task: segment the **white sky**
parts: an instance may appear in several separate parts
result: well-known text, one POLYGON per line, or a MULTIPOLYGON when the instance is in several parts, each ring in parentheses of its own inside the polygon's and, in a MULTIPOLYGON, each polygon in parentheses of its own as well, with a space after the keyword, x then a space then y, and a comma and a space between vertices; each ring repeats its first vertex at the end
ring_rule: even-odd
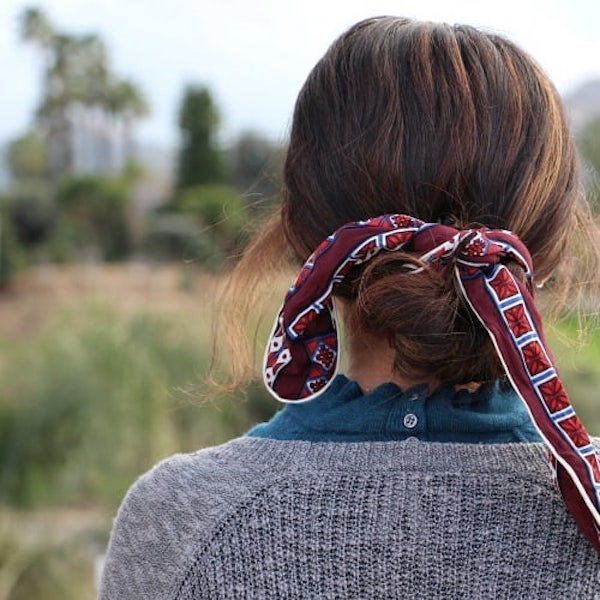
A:
MULTIPOLYGON (((244 128, 255 128, 277 139, 286 135, 295 98, 309 71, 337 35, 359 19, 379 14, 392 14, 430 20, 466 23, 507 35, 527 50, 541 63, 561 91, 567 93, 587 79, 600 77, 600 0, 507 0, 490 2, 485 0, 347 0, 341 1, 303 0, 41 0, 39 4, 59 29, 77 32, 96 31, 106 40, 118 73, 130 76, 140 84, 152 104, 152 115, 138 127, 140 140, 161 145, 175 145, 177 138, 176 111, 183 87, 187 82, 195 81, 209 84, 221 108, 224 140, 244 128)), ((28 125, 39 94, 40 63, 35 50, 20 42, 18 34, 18 15, 31 3, 21 0, 0 0, 0 67, 2 96, 0 116, 0 144, 23 131, 28 125)))

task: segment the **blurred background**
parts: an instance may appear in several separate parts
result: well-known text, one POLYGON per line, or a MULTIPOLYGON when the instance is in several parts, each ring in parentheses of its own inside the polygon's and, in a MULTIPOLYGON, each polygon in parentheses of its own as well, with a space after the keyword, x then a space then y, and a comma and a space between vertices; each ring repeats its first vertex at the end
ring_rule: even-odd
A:
MULTIPOLYGON (((581 154, 586 190, 596 214, 600 209, 600 35, 600 4, 595 1, 461 2, 458 8, 440 0, 409 2, 278 2, 274 0, 209 2, 140 0, 54 0, 33 4, 19 0, 2 0, 0 7, 0 74, 2 81, 0 120, 0 600, 95 598, 95 580, 115 512, 126 490, 136 477, 165 456, 223 442, 267 418, 278 408, 256 383, 240 394, 205 400, 199 389, 210 362, 212 309, 227 272, 246 241, 251 224, 275 204, 293 102, 310 69, 338 33, 359 19, 381 13, 467 23, 507 35, 533 54, 551 76, 563 96, 581 154)), ((582 345, 577 343, 581 323, 565 317, 550 328, 551 342, 577 409, 592 434, 600 436, 600 335, 592 329, 582 345)), ((589 310, 593 318, 598 299, 591 299, 589 310)))

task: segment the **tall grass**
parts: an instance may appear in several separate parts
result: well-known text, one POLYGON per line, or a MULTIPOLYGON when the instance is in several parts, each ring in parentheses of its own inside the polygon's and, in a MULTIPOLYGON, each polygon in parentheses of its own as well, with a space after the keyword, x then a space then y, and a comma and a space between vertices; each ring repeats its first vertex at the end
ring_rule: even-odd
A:
POLYGON ((275 407, 264 396, 250 393, 249 400, 240 403, 231 398, 209 404, 201 402, 199 395, 188 392, 203 378, 208 360, 206 343, 201 334, 186 321, 146 313, 125 317, 108 308, 92 304, 77 311, 64 312, 43 331, 26 339, 0 342, 0 501, 27 507, 51 504, 100 504, 114 509, 134 478, 161 458, 176 451, 189 451, 208 444, 218 443, 241 433, 259 419, 267 417, 275 407))

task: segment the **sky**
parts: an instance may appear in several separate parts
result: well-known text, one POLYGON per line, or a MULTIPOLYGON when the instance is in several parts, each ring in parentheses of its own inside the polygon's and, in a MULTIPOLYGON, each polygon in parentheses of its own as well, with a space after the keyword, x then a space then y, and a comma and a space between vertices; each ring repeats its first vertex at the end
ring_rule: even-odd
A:
MULTIPOLYGON (((210 86, 222 114, 221 140, 225 143, 244 129, 258 130, 275 140, 284 140, 288 132, 294 101, 308 73, 336 36, 359 19, 384 13, 428 20, 465 23, 508 36, 536 58, 563 94, 569 93, 588 79, 600 78, 600 0, 509 0, 491 2, 484 0, 406 0, 402 1, 378 0, 165 0, 42 0, 36 3, 45 11, 58 29, 77 33, 96 32, 106 40, 115 69, 121 76, 130 76, 140 85, 150 102, 153 114, 138 126, 138 139, 147 144, 173 148, 177 143, 176 113, 185 84, 195 82, 210 86)), ((33 3, 20 0, 0 0, 0 65, 2 96, 0 116, 0 145, 23 132, 30 123, 40 92, 41 61, 35 50, 19 40, 19 14, 33 3)))

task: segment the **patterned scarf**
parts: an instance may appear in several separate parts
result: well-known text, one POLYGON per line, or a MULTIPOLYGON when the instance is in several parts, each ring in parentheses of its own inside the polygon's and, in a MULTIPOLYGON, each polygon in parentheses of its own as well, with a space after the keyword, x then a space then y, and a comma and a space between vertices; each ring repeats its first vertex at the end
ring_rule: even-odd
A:
MULTIPOLYGON (((304 265, 295 283, 288 291, 265 352, 264 379, 268 389, 281 402, 303 402, 311 400, 327 389, 337 371, 339 354, 334 305, 332 294, 352 268, 368 260, 380 251, 402 250, 416 252, 424 263, 436 265, 452 259, 456 276, 467 303, 489 333, 512 386, 525 404, 537 429, 547 446, 556 484, 579 528, 600 554, 600 457, 571 405, 545 340, 541 318, 534 303, 532 289, 532 259, 526 247, 511 231, 483 229, 460 230, 444 225, 424 222, 410 216, 394 214, 346 224, 320 244, 304 265), (515 262, 525 270, 527 281, 525 285, 504 266, 509 262, 515 262)), ((412 267, 415 273, 423 269, 412 267)))

